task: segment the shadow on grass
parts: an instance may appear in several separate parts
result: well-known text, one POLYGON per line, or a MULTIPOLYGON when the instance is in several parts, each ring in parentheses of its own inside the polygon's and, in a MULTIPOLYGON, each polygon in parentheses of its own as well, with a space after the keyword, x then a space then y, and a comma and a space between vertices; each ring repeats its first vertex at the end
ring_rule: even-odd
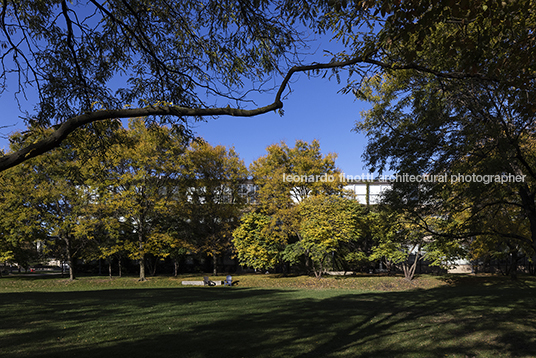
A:
POLYGON ((487 274, 480 274, 476 275, 472 274, 449 274, 451 275, 439 276, 442 281, 450 285, 459 287, 464 286, 516 286, 529 288, 531 287, 536 288, 536 276, 521 274, 519 274, 519 279, 512 281, 510 276, 487 274))
POLYGON ((463 285, 458 287, 444 287, 428 290, 355 294, 332 290, 290 290, 231 288, 128 289, 78 292, 33 292, 0 294, 0 357, 287 357, 442 357, 447 356, 474 357, 530 357, 536 352, 536 308, 534 304, 534 289, 521 287, 463 285))
POLYGON ((13 280, 26 280, 45 279, 49 279, 68 278, 70 274, 63 274, 63 276, 61 272, 35 272, 31 273, 16 273, 5 275, 3 275, 0 279, 13 280))

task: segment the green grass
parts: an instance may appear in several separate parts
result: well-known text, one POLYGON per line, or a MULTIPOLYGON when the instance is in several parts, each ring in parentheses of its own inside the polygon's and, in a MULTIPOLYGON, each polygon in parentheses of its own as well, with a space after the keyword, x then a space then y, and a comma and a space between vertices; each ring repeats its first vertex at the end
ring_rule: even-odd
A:
POLYGON ((502 277, 449 276, 445 279, 423 276, 411 284, 398 277, 373 277, 327 278, 319 281, 308 277, 278 277, 270 275, 233 277, 240 280, 239 287, 182 287, 179 281, 202 278, 192 276, 176 278, 159 277, 142 283, 133 278, 112 279, 82 278, 74 282, 58 278, 25 277, 0 279, 0 357, 304 357, 536 357, 536 280, 532 277, 523 277, 515 284, 502 277))

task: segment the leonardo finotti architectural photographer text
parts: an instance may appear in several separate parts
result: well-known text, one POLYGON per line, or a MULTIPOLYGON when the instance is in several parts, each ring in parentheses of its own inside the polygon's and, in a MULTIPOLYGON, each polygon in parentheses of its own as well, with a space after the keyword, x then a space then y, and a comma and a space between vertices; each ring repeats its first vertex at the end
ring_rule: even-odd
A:
POLYGON ((350 175, 342 173, 336 174, 308 175, 283 174, 283 182, 300 183, 325 182, 332 182, 336 181, 345 183, 362 182, 399 182, 422 183, 443 183, 450 182, 451 184, 458 183, 468 183, 472 182, 485 184, 496 183, 504 184, 507 183, 516 183, 524 182, 526 175, 502 174, 492 174, 486 175, 474 174, 461 174, 461 173, 450 175, 446 174, 436 175, 415 175, 406 173, 386 176, 384 175, 374 178, 372 174, 350 175))

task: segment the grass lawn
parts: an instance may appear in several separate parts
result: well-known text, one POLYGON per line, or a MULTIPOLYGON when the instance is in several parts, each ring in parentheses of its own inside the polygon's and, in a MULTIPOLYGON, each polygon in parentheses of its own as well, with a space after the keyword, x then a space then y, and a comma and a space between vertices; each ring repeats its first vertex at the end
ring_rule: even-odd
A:
POLYGON ((109 279, 90 277, 71 282, 57 277, 5 277, 0 279, 0 357, 274 357, 536 357, 536 278, 523 276, 515 284, 502 277, 480 276, 419 277, 413 284, 396 277, 357 277, 316 279, 308 277, 281 278, 270 275, 234 276, 241 282, 235 287, 181 287, 180 280, 202 279, 194 276, 174 278, 160 277, 139 283, 133 278, 109 279))

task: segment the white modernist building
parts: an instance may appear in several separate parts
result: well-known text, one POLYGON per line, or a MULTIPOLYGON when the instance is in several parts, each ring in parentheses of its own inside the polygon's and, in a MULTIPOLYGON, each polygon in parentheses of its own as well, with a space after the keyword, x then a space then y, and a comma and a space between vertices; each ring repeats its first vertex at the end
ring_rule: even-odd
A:
POLYGON ((382 181, 357 181, 346 184, 344 188, 352 193, 359 202, 360 203, 366 205, 375 205, 379 203, 381 196, 386 190, 390 189, 392 185, 390 182, 382 181))

